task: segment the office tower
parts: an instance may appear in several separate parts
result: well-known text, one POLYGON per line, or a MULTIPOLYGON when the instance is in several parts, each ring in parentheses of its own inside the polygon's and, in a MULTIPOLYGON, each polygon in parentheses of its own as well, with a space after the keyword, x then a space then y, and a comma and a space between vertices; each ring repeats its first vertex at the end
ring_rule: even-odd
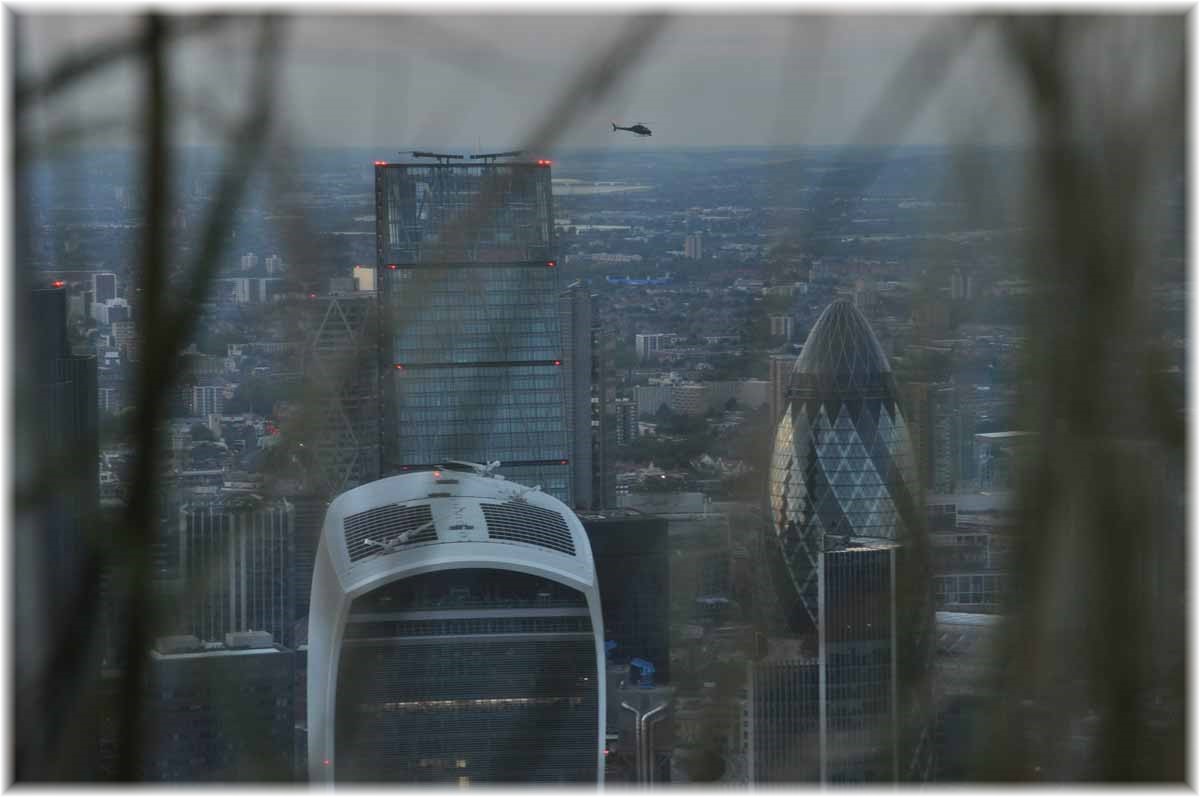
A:
POLYGON ((685 242, 685 257, 692 259, 701 259, 703 252, 702 236, 698 233, 686 235, 685 242))
MULTIPOLYGON (((664 408, 670 410, 675 384, 668 383, 666 384, 636 385, 633 387, 634 399, 638 415, 655 415, 664 408)), ((615 399, 612 406, 613 413, 615 416, 615 399)))
POLYGON ((922 489, 944 494, 953 493, 958 480, 957 453, 959 442, 959 424, 956 409, 955 386, 950 383, 912 382, 898 386, 909 425, 919 483, 922 489))
POLYGON ((673 385, 671 389, 670 408, 672 412, 695 417, 702 416, 708 409, 708 389, 706 385, 700 383, 689 382, 673 385))
POLYGON ((252 271, 257 267, 258 261, 257 255, 253 253, 247 253, 241 257, 240 261, 241 271, 246 272, 252 271))
POLYGON ((228 632, 265 631, 284 644, 290 643, 293 619, 293 507, 285 500, 264 502, 254 497, 195 497, 179 509, 180 568, 186 589, 191 593, 190 610, 183 619, 189 633, 205 641, 221 641, 228 632))
POLYGON ((878 303, 878 294, 876 284, 873 279, 860 279, 855 281, 852 297, 856 307, 864 311, 869 311, 875 307, 878 303))
POLYGON ((607 705, 606 782, 669 782, 672 744, 671 723, 672 690, 665 686, 670 680, 669 602, 671 578, 667 520, 633 511, 616 509, 580 514, 591 545, 601 597, 606 645, 614 645, 608 656, 607 705))
POLYGON ((572 452, 571 465, 575 508, 592 508, 596 505, 593 492, 592 397, 592 376, 594 371, 593 330, 593 296, 580 282, 569 285, 560 298, 561 329, 563 336, 563 369, 566 385, 566 408, 567 428, 572 452))
POLYGON ((357 290, 367 292, 374 292, 376 289, 376 269, 373 267, 369 267, 361 265, 355 265, 352 272, 357 290))
POLYGON ((306 339, 304 354, 304 397, 310 413, 302 429, 305 445, 312 457, 307 473, 314 494, 329 498, 348 489, 377 479, 380 471, 380 426, 377 306, 373 294, 351 293, 346 295, 313 297, 301 303, 306 339))
POLYGON ((115 274, 109 273, 98 273, 93 275, 92 282, 94 294, 94 302, 103 303, 117 298, 117 278, 115 274))
POLYGON ((225 388, 221 386, 205 386, 197 385, 192 387, 191 393, 190 410, 192 415, 196 417, 205 417, 209 415, 218 415, 222 413, 224 406, 224 394, 225 388))
POLYGON ((129 303, 123 299, 109 299, 103 302, 94 302, 91 306, 90 316, 99 324, 106 325, 130 320, 129 303))
POLYGON ((31 552, 48 574, 35 582, 40 586, 59 584, 46 597, 46 606, 54 615, 76 597, 74 588, 83 559, 87 525, 95 521, 99 508, 99 472, 97 372, 96 357, 72 355, 68 344, 66 314, 66 292, 62 288, 36 289, 31 294, 31 331, 34 428, 36 447, 32 461, 41 479, 52 479, 55 488, 45 503, 39 534, 30 538, 39 540, 38 551, 31 552))
POLYGON ((937 611, 936 616, 937 645, 934 662, 938 696, 935 744, 937 751, 937 782, 942 783, 966 783, 978 772, 971 766, 985 755, 991 738, 990 727, 1001 708, 1001 702, 1005 697, 997 687, 1002 683, 1002 650, 1004 626, 1009 619, 1001 615, 937 611))
POLYGON ((313 782, 409 782, 467 784, 507 782, 595 782, 602 778, 605 711, 603 624, 593 558, 584 527, 563 502, 532 488, 462 470, 442 469, 389 477, 342 494, 329 506, 315 566, 308 630, 308 721, 310 777, 313 782))
POLYGON ((158 638, 152 651, 143 700, 146 713, 146 739, 143 745, 143 778, 151 782, 288 782, 293 780, 293 651, 275 644, 268 634, 254 635, 230 635, 218 643, 203 643, 193 635, 158 638))
POLYGON ((618 337, 615 331, 603 323, 603 316, 597 309, 593 313, 592 344, 593 355, 592 396, 593 496, 597 510, 615 506, 616 492, 613 452, 615 445, 615 406, 618 377, 618 371, 612 364, 618 337))
POLYGON ((793 651, 788 655, 749 663, 749 677, 748 780, 752 783, 793 783, 811 781, 820 770, 820 728, 819 669, 815 655, 805 656, 799 651, 793 651))
POLYGON ((549 161, 532 163, 438 164, 376 164, 377 260, 380 277, 380 355, 386 369, 382 382, 384 412, 383 473, 396 473, 454 460, 477 462, 501 461, 505 476, 537 486, 571 505, 572 499, 571 441, 568 437, 559 311, 560 279, 555 253, 549 161))
POLYGON ((975 290, 974 277, 969 272, 964 274, 961 269, 955 269, 952 273, 950 279, 950 290, 951 298, 955 300, 969 300, 973 298, 975 290))
POLYGON ((281 257, 277 254, 273 254, 265 258, 265 266, 267 274, 274 274, 281 273, 284 269, 284 265, 281 257))
POLYGON ((769 315, 771 337, 781 338, 785 341, 789 341, 792 339, 794 320, 791 315, 769 315))
POLYGON ((580 515, 592 549, 602 603, 605 638, 617 644, 612 654, 614 660, 626 662, 636 657, 652 662, 655 668, 654 683, 664 684, 670 681, 669 609, 670 561, 667 520, 628 510, 608 510, 603 513, 584 513, 580 515))
POLYGON ((1032 433, 1019 431, 1001 431, 1003 432, 978 433, 974 435, 979 485, 983 490, 1000 490, 1015 489, 1020 477, 1020 466, 1032 443, 1032 433))
POLYGON ((615 441, 617 445, 629 445, 638 435, 638 404, 631 398, 618 398, 614 403, 615 441))
POLYGON ((787 395, 789 406, 779 421, 772 458, 768 497, 775 541, 766 549, 788 624, 794 634, 815 644, 820 689, 818 729, 820 782, 861 782, 926 779, 930 768, 928 670, 931 647, 932 617, 923 546, 913 545, 921 531, 911 444, 890 365, 866 319, 850 301, 840 298, 827 307, 815 324, 796 363, 787 395))
POLYGON ((661 349, 668 347, 673 343, 675 335, 668 333, 640 333, 635 335, 635 349, 639 361, 644 361, 661 349))
POLYGON ((132 320, 112 323, 112 335, 115 347, 129 360, 135 362, 140 361, 140 347, 137 334, 136 326, 132 320))

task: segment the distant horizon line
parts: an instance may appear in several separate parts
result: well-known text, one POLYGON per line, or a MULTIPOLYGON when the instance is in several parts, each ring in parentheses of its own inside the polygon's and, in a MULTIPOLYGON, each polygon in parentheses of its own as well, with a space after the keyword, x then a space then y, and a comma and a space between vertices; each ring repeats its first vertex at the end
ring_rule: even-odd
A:
MULTIPOLYGON (((984 144, 968 145, 954 144, 857 145, 823 144, 785 145, 747 145, 743 144, 658 146, 645 148, 629 147, 614 148, 585 146, 552 148, 540 151, 542 158, 566 155, 621 155, 691 153, 736 151, 745 152, 874 152, 957 151, 970 150, 1017 151, 1029 148, 1027 144, 984 144)), ((420 150, 389 150, 381 153, 382 147, 315 145, 296 149, 296 153, 363 153, 364 161, 374 162, 391 153, 412 160, 411 152, 420 150)), ((138 153, 142 149, 131 145, 82 147, 58 153, 44 153, 37 159, 83 155, 138 153)), ((229 148, 205 144, 177 144, 169 147, 169 151, 206 152, 222 152, 229 148)), ((503 150, 501 148, 485 148, 481 153, 472 148, 440 146, 451 154, 468 156, 503 150)), ((536 160, 540 153, 529 154, 527 159, 536 160)), ((511 158, 504 161, 520 161, 525 158, 511 158)))

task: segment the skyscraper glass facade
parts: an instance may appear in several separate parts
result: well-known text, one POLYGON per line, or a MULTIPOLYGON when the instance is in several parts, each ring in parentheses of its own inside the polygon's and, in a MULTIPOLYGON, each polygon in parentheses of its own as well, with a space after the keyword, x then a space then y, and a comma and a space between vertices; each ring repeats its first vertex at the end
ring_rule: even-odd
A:
POLYGON ((200 499, 180 508, 180 567, 186 584, 195 585, 197 598, 189 602, 182 629, 204 641, 222 641, 227 633, 255 630, 270 632, 277 641, 291 642, 293 620, 293 507, 284 500, 257 505, 251 500, 200 499))
POLYGON ((308 732, 310 777, 315 781, 437 783, 460 786, 500 782, 593 783, 602 778, 605 714, 603 619, 594 563, 585 530, 576 516, 557 499, 508 480, 443 469, 386 478, 342 494, 330 505, 316 559, 308 627, 308 732))
POLYGON ((787 398, 789 405, 777 427, 769 485, 770 508, 793 593, 797 626, 815 626, 817 619, 817 557, 827 542, 838 543, 854 539, 903 540, 916 525, 916 473, 908 430, 898 402, 890 366, 865 318, 849 301, 839 300, 829 306, 814 326, 794 368, 787 398))
POLYGON ((612 509, 603 515, 595 514, 581 515, 592 548, 603 604, 605 639, 618 645, 612 653, 613 660, 625 662, 633 658, 647 659, 655 665, 655 684, 670 683, 670 637, 669 616, 671 563, 667 521, 663 518, 643 516, 612 509))
POLYGON ((301 305, 306 334, 304 395, 314 409, 311 420, 305 427, 307 446, 313 458, 306 474, 314 494, 329 496, 378 478, 380 445, 377 304, 374 294, 362 292, 357 294, 324 296, 306 301, 301 305))
MULTIPOLYGON (((778 423, 770 473, 769 498, 774 536, 766 551, 789 632, 816 642, 818 773, 802 760, 761 752, 756 780, 813 779, 835 783, 924 780, 931 768, 928 713, 931 606, 921 539, 916 463, 889 363, 867 321, 851 302, 839 299, 828 307, 815 324, 793 370, 786 398, 788 405, 778 423)), ((812 697, 810 692, 776 690, 755 697, 763 731, 778 717, 790 717, 812 697), (772 699, 796 705, 774 706, 772 699)), ((799 737, 812 716, 789 721, 799 737)))
POLYGON ((819 719, 819 672, 816 659, 792 659, 784 661, 763 661, 751 665, 749 710, 751 727, 749 777, 752 783, 814 782, 820 770, 819 719))
POLYGON ((381 294, 381 351, 384 358, 384 472, 414 470, 450 459, 481 462, 500 461, 505 476, 536 486, 570 504, 572 492, 562 332, 559 310, 560 280, 554 252, 549 166, 529 162, 479 165, 380 164, 376 166, 377 249, 381 294))
POLYGON ((510 571, 457 568, 396 581, 353 600, 347 622, 338 678, 336 754, 339 781, 393 780, 413 783, 584 782, 596 780, 595 729, 599 704, 595 643, 586 599, 582 592, 540 577, 510 571))

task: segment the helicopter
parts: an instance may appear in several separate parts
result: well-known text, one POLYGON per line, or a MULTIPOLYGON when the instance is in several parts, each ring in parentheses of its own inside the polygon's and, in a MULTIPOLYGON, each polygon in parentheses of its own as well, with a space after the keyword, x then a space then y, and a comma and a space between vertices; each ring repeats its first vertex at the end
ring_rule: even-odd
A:
POLYGON ((631 132, 643 137, 652 135, 652 131, 642 123, 637 123, 633 126, 627 127, 618 126, 615 122, 611 122, 613 131, 623 130, 631 132))

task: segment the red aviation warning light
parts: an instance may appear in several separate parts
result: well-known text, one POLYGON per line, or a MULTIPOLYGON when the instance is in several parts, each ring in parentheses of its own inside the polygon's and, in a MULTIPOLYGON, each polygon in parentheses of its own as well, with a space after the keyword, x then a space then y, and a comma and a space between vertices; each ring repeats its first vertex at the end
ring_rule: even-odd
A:
POLYGON ((555 268, 557 264, 555 260, 551 260, 546 262, 546 264, 548 268, 555 268))
POLYGON ((389 162, 378 160, 377 160, 373 162, 375 166, 387 166, 389 162))
POLYGON ((51 287, 56 288, 63 288, 65 285, 65 281, 61 280, 55 280, 51 283, 51 287))
POLYGON ((403 371, 406 367, 402 364, 397 363, 393 366, 395 370, 399 371, 403 371))
POLYGON ((547 159, 540 159, 535 163, 539 166, 544 167, 548 167, 552 165, 552 161, 547 159))
POLYGON ((396 264, 392 263, 393 264, 386 264, 386 268, 390 270, 398 270, 399 266, 400 265, 396 264))
POLYGON ((554 360, 553 363, 553 365, 557 366, 561 366, 561 360, 554 360))

